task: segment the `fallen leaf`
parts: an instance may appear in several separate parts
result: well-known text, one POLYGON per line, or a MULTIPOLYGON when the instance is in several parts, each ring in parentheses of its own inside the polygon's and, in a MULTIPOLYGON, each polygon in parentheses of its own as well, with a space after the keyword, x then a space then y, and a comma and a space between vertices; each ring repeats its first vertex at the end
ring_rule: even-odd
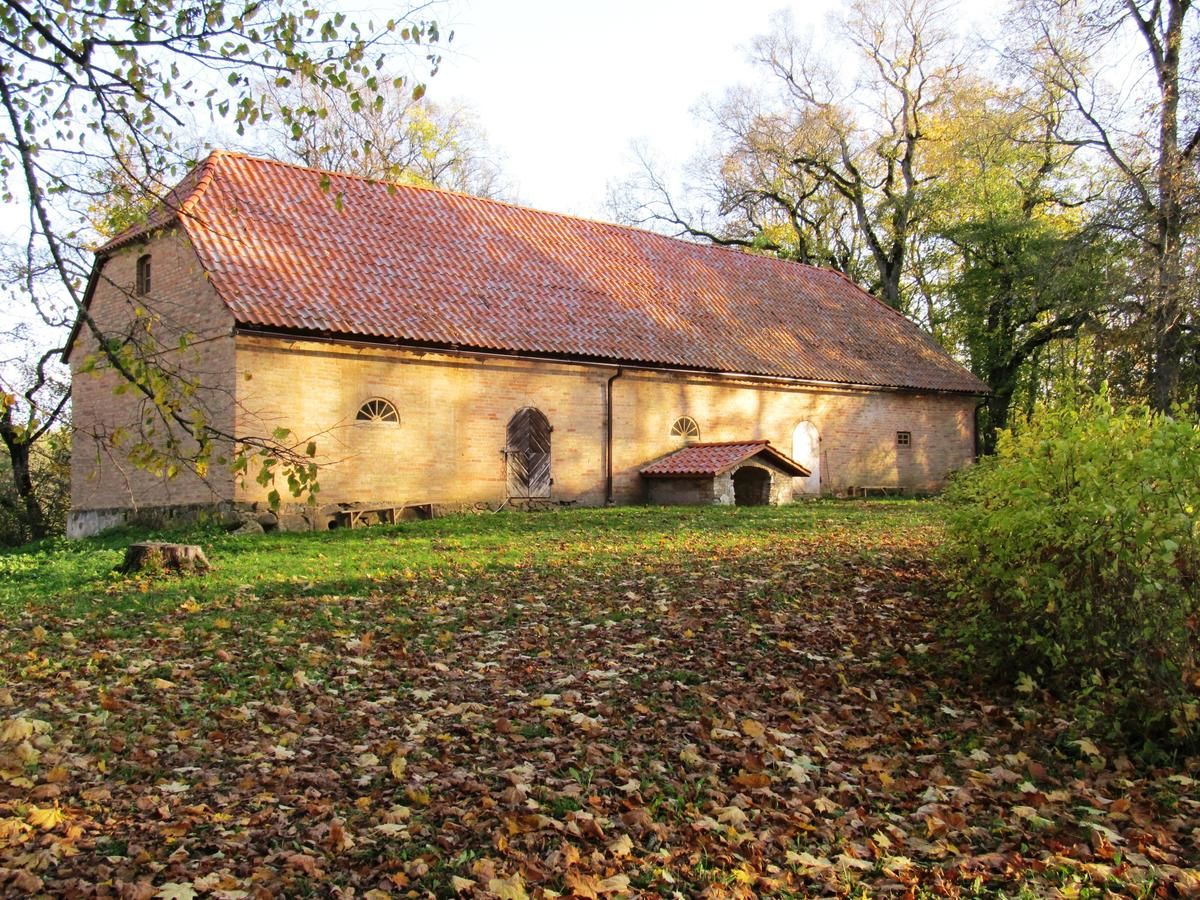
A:
POLYGON ((28 810, 26 816, 27 821, 35 827, 48 831, 53 829, 65 821, 66 817, 58 807, 40 808, 32 805, 28 810))
POLYGON ((407 758, 401 754, 397 753, 392 756, 389 766, 390 771, 393 777, 398 781, 403 781, 407 767, 407 758))
POLYGON ((617 874, 602 880, 599 885, 599 892, 603 894, 622 892, 628 890, 630 883, 629 877, 623 874, 617 874))
POLYGON ((507 879, 497 878, 490 879, 488 883, 488 890, 502 900, 529 900, 528 895, 525 889, 523 880, 519 872, 507 879))
POLYGON ((614 857, 621 858, 629 855, 633 849, 633 842, 627 834, 622 834, 608 843, 607 847, 609 851, 614 857))
POLYGON ((11 877, 9 881, 9 886, 29 894, 34 894, 43 890, 44 884, 43 879, 26 869, 19 869, 11 877))
POLYGON ((764 726, 756 720, 752 719, 745 719, 740 723, 743 734, 753 739, 758 739, 763 737, 766 731, 764 726))

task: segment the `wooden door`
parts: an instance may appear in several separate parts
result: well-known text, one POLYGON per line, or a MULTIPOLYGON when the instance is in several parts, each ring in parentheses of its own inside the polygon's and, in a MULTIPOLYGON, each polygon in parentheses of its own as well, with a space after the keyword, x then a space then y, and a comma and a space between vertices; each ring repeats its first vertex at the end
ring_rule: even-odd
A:
POLYGON ((507 464, 507 490, 509 498, 550 498, 552 481, 551 472, 551 427, 546 417, 537 409, 528 406, 515 413, 508 423, 505 453, 507 464))

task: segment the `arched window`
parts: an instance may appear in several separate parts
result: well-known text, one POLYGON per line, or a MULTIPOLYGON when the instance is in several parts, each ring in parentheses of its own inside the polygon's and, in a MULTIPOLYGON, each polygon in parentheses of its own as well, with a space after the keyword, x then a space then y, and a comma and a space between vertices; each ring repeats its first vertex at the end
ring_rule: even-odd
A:
POLYGON ((137 295, 142 296, 148 295, 151 290, 151 258, 148 253, 139 257, 136 263, 136 270, 135 291, 137 295))
POLYGON ((356 416, 357 421, 380 423, 391 423, 398 424, 400 420, 395 406, 388 401, 380 398, 373 398, 366 401, 360 408, 356 416))
POLYGON ((682 416, 675 420, 670 431, 671 436, 676 437, 681 437, 688 441, 698 441, 700 438, 700 431, 697 423, 691 416, 682 416))

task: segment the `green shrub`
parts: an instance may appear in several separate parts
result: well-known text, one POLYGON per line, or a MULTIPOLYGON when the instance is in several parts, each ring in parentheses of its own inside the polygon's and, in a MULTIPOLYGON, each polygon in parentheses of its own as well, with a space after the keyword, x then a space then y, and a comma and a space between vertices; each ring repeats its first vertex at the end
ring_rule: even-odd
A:
POLYGON ((948 547, 958 579, 947 623, 974 663, 986 673, 1018 680, 1027 690, 1035 684, 1077 701, 1091 728, 1102 722, 1129 738, 1186 745, 1200 742, 1200 673, 1196 670, 1200 609, 1200 422, 1193 415, 1156 415, 1144 406, 1119 407, 1104 393, 1044 410, 1021 433, 1003 435, 996 454, 956 480, 949 493, 948 547))

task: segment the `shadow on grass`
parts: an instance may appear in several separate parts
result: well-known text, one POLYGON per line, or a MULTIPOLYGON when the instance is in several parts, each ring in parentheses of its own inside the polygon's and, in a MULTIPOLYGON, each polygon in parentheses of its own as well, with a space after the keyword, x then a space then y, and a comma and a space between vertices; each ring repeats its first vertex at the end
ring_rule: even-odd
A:
POLYGON ((633 507, 457 516, 349 531, 234 536, 213 528, 169 532, 123 529, 82 541, 51 540, 0 554, 0 619, 37 610, 66 619, 131 614, 134 619, 164 613, 184 603, 221 606, 240 594, 262 599, 362 595, 406 588, 421 579, 436 591, 438 580, 497 570, 532 573, 564 566, 585 571, 610 570, 621 563, 696 560, 735 549, 745 553, 771 552, 777 543, 842 535, 864 540, 928 526, 940 520, 935 503, 899 500, 867 502, 816 501, 775 508, 689 508, 633 507), (205 575, 119 576, 114 570, 129 542, 158 539, 200 544, 215 568, 205 575))

